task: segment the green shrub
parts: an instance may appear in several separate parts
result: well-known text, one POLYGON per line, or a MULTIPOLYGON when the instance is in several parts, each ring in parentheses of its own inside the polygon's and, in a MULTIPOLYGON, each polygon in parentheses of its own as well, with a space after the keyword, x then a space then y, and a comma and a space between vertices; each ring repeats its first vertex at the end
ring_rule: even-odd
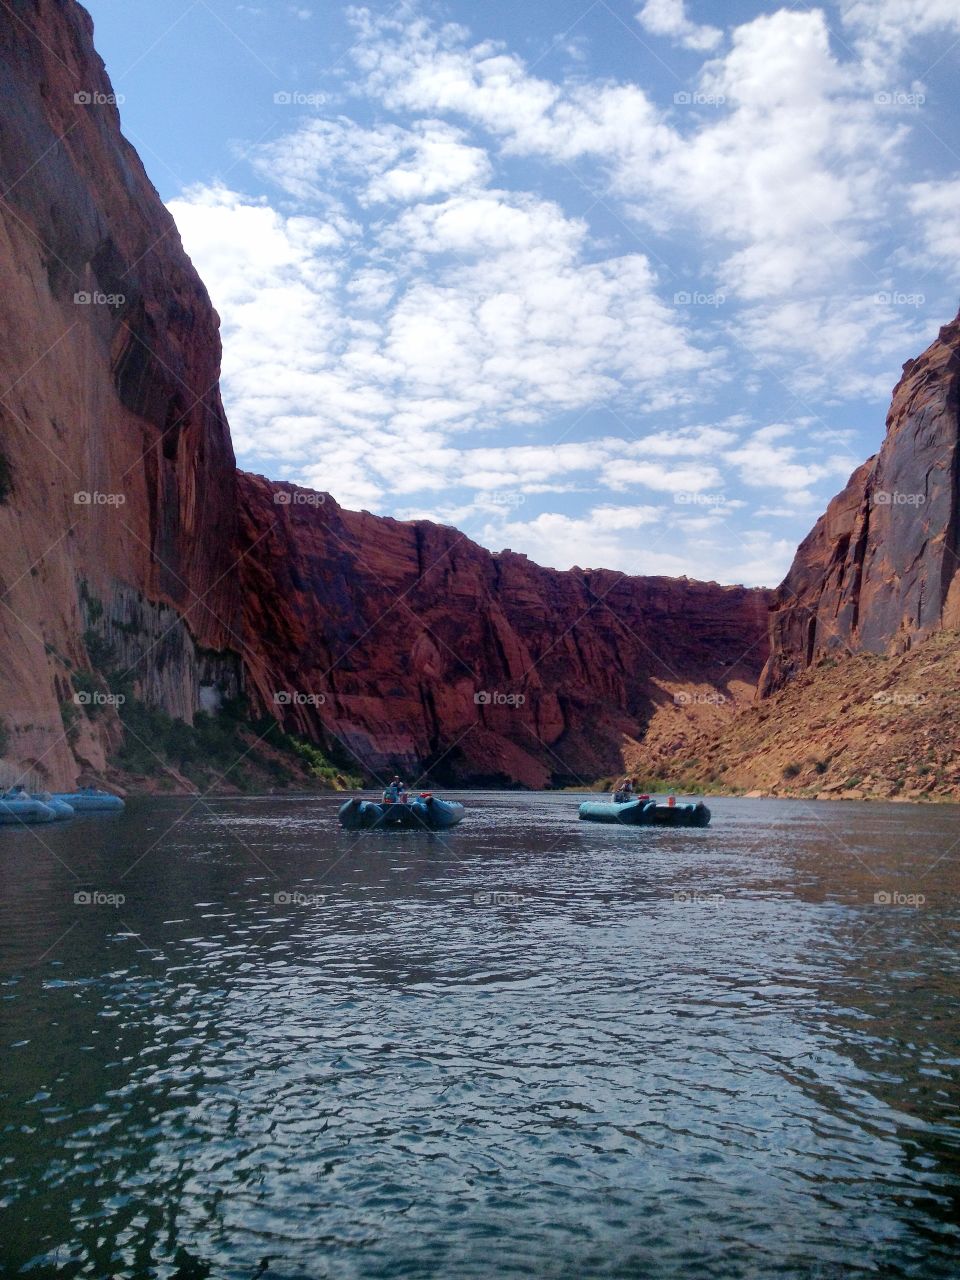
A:
POLYGON ((105 673, 110 670, 115 660, 115 655, 112 645, 96 631, 88 628, 84 633, 83 638, 84 644, 92 667, 99 672, 105 673))
POLYGON ((111 684, 112 692, 123 693, 125 700, 118 709, 125 732, 123 744, 112 759, 116 765, 130 772, 162 777, 166 768, 173 768, 199 786, 216 785, 220 780, 241 790, 253 790, 264 783, 285 786, 304 776, 335 785, 361 785, 359 777, 347 776, 314 745, 282 731, 275 721, 259 721, 255 726, 240 718, 243 699, 233 699, 228 705, 228 712, 215 715, 197 712, 193 727, 145 704, 134 696, 128 680, 119 678, 111 684), (251 741, 251 735, 289 758, 286 764, 251 741))
POLYGON ((801 772, 801 766, 795 762, 790 762, 783 766, 782 775, 785 779, 791 779, 797 777, 801 772))
POLYGON ((93 595, 86 580, 81 579, 79 583, 78 592, 86 615, 90 622, 96 623, 103 617, 104 609, 99 599, 93 595))
POLYGON ((59 703, 61 717, 68 743, 73 746, 79 735, 79 723, 80 712, 78 706, 71 700, 64 700, 59 703))
POLYGON ((13 492, 13 473, 11 465, 5 454, 0 450, 0 503, 5 503, 13 492))

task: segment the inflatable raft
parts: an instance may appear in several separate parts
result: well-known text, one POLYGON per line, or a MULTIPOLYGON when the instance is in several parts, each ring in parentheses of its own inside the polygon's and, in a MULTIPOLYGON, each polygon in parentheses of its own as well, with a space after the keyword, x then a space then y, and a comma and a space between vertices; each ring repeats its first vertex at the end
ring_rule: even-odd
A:
POLYGON ((122 798, 113 794, 92 788, 83 788, 73 793, 56 793, 53 799, 67 803, 74 812, 117 812, 123 810, 125 806, 122 798))
POLYGON ((433 831, 448 829, 462 821, 465 811, 463 805, 424 794, 405 803, 398 801, 376 802, 355 797, 347 801, 339 810, 339 819, 343 827, 350 830, 416 829, 433 831))
POLYGON ((581 820, 623 825, 685 827, 705 827, 709 824, 711 816, 710 810, 703 802, 669 805, 657 803, 646 796, 619 803, 615 801, 598 802, 590 801, 580 804, 579 815, 581 820))
POLYGON ((31 798, 42 803, 53 811, 55 819, 60 820, 71 818, 75 813, 74 808, 63 799, 55 797, 48 792, 31 793, 31 798))
POLYGON ((4 793, 0 798, 0 824, 9 825, 45 823, 54 821, 56 817, 53 809, 41 801, 30 796, 24 790, 4 793))

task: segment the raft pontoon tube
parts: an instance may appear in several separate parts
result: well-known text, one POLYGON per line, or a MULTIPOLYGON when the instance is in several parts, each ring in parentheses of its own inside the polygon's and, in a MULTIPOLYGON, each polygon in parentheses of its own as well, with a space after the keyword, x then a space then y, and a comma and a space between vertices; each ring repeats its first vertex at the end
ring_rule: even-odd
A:
POLYGON ((17 825, 53 822, 56 816, 52 808, 21 790, 15 790, 0 795, 0 825, 17 825))
POLYGON ((65 799, 54 797, 50 792, 31 793, 31 798, 42 803, 51 810, 57 820, 69 819, 75 815, 75 810, 65 799))
POLYGON ((125 806, 123 799, 119 796, 92 788, 83 788, 73 793, 55 793, 53 799, 67 803, 76 812, 117 812, 123 810, 125 806))
POLYGON ((434 831, 448 829, 458 824, 464 817, 464 806, 456 802, 442 800, 424 793, 411 801, 375 802, 355 797, 347 801, 339 810, 339 819, 343 827, 350 830, 418 829, 434 831))
POLYGON ((711 817, 710 809, 702 802, 670 805, 659 804, 645 796, 621 803, 588 801, 580 805, 579 816, 581 820, 623 825, 684 827, 707 827, 711 817))

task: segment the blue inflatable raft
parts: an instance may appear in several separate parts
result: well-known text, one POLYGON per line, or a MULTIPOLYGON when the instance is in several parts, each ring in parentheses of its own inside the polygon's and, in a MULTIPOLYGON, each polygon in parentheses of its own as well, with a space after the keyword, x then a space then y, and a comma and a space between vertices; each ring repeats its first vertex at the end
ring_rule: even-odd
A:
POLYGON ((581 820, 620 825, 686 827, 707 827, 711 817, 710 809, 702 802, 670 805, 659 804, 648 797, 639 797, 623 802, 610 801, 602 802, 589 801, 580 805, 579 816, 581 820))
POLYGON ((0 825, 18 825, 54 822, 56 816, 53 809, 41 801, 29 795, 23 789, 19 788, 0 795, 0 825))
POLYGON ((63 799, 55 797, 49 792, 31 793, 31 798, 42 803, 53 812, 55 819, 60 820, 72 818, 75 814, 74 808, 63 799))
POLYGON ((442 800, 427 794, 423 794, 407 802, 396 801, 376 802, 355 797, 347 801, 339 810, 339 819, 342 826, 349 830, 415 829, 436 831, 452 828, 462 821, 465 812, 464 806, 456 802, 442 800))
POLYGON ((72 793, 56 793, 53 799, 67 803, 74 812, 118 812, 124 810, 125 804, 121 797, 93 788, 84 788, 72 793))

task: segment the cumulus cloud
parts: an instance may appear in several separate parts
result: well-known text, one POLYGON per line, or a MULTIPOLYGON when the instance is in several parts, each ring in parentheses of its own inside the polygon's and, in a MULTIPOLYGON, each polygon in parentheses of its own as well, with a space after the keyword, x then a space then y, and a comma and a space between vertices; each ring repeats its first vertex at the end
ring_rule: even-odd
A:
POLYGON ((823 443, 796 445, 795 441, 808 435, 810 424, 801 420, 789 424, 775 423, 757 430, 738 448, 729 452, 728 459, 739 471, 742 482, 752 488, 782 491, 783 496, 790 498, 794 509, 809 506, 814 500, 811 488, 824 479, 845 480, 851 470, 851 461, 857 464, 842 447, 842 441, 835 442, 832 453, 823 443))
POLYGON ((628 574, 677 576, 691 573, 691 557, 695 557, 696 578, 743 582, 749 585, 771 585, 783 580, 796 548, 789 538, 775 537, 765 530, 739 530, 724 519, 690 522, 664 509, 603 504, 577 516, 548 511, 526 521, 516 519, 487 525, 481 539, 492 549, 512 547, 551 567, 566 571, 574 567, 615 569, 628 574), (702 523, 706 529, 689 528, 692 523, 702 523), (686 537, 679 537, 686 524, 686 537))
MULTIPOLYGON (((673 111, 656 104, 638 83, 554 83, 531 74, 519 58, 488 42, 471 46, 467 32, 456 25, 438 29, 423 20, 403 23, 361 12, 357 56, 366 91, 392 109, 453 115, 494 135, 505 154, 538 155, 558 163, 593 162, 605 171, 611 192, 627 202, 632 215, 668 233, 678 217, 695 226, 715 250, 714 269, 728 289, 747 299, 765 299, 830 280, 857 267, 868 246, 868 230, 884 207, 891 150, 903 136, 900 122, 865 93, 859 70, 835 56, 823 12, 782 9, 734 28, 728 53, 705 63, 700 80, 679 98, 701 97, 713 106, 705 116, 684 106, 673 111)), ((683 6, 657 0, 641 12, 665 26, 683 19, 683 6)))
POLYGON ((491 165, 485 150, 467 143, 461 130, 439 121, 416 121, 410 128, 391 124, 366 129, 348 118, 307 120, 289 135, 256 148, 252 156, 255 170, 296 198, 327 202, 333 192, 349 186, 362 205, 392 202, 406 203, 457 190, 485 185, 491 175, 491 165))
POLYGON ((714 49, 722 40, 722 31, 712 26, 695 24, 687 15, 684 0, 647 0, 637 16, 637 21, 651 34, 667 37, 692 50, 704 52, 714 49))
POLYGON ((405 209, 392 223, 361 227, 346 218, 291 216, 222 187, 192 189, 169 206, 224 318, 224 390, 240 448, 291 464, 310 449, 323 453, 327 465, 303 472, 347 501, 374 502, 386 492, 444 484, 443 471, 396 467, 397 452, 427 451, 449 470, 460 471, 448 444, 451 433, 543 422, 549 415, 640 392, 647 411, 685 403, 710 362, 688 339, 673 310, 658 299, 655 274, 641 254, 589 262, 585 255, 585 227, 550 202, 493 191, 405 209), (429 271, 413 270, 416 260, 427 255, 439 260, 429 271))
POLYGON ((928 265, 946 272, 954 281, 960 274, 960 190, 960 176, 952 179, 914 184, 909 190, 909 207, 919 222, 922 249, 928 265))
POLYGON ((955 0, 838 0, 843 23, 854 39, 862 59, 864 73, 873 81, 887 84, 890 73, 896 70, 910 44, 920 38, 939 33, 960 35, 960 11, 955 0))
POLYGON ((247 154, 256 198, 212 183, 185 191, 170 206, 224 320, 224 391, 241 457, 331 492, 349 505, 456 520, 493 547, 508 541, 555 564, 572 555, 636 572, 695 572, 774 583, 786 567, 791 543, 752 528, 750 513, 808 518, 868 451, 838 425, 840 401, 868 403, 878 425, 895 372, 931 336, 930 308, 899 304, 905 269, 958 273, 957 174, 924 171, 899 200, 896 183, 909 166, 912 119, 883 101, 878 88, 898 85, 911 39, 958 28, 955 0, 838 0, 845 38, 832 40, 822 9, 775 8, 722 31, 697 22, 699 5, 678 0, 645 0, 636 16, 642 30, 683 45, 691 80, 674 96, 655 81, 615 80, 581 62, 567 80, 536 73, 509 47, 416 15, 353 10, 355 75, 332 118, 307 117, 247 154))

